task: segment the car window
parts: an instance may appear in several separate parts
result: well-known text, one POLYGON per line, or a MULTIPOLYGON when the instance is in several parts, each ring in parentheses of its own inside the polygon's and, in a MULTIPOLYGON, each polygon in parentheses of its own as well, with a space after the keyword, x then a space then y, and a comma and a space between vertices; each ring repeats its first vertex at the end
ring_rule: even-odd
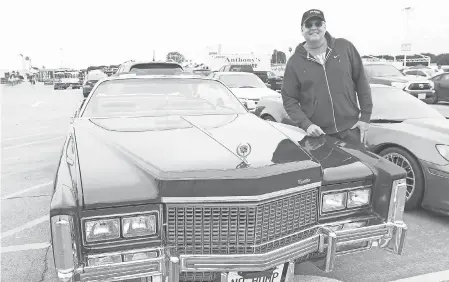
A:
POLYGON ((228 86, 228 87, 233 88, 267 88, 267 87, 263 81, 256 75, 252 74, 248 74, 244 73, 246 74, 225 74, 220 76, 220 80, 228 86))
POLYGON ((392 65, 376 65, 372 64, 374 65, 365 65, 364 67, 366 72, 369 77, 392 77, 403 76, 403 75, 397 68, 392 65))
POLYGON ((404 119, 434 118, 441 118, 445 119, 439 112, 427 104, 421 101, 415 97, 399 89, 391 87, 371 87, 372 93, 373 105, 372 120, 377 119, 406 120, 404 119))
POLYGON ((421 76, 426 77, 427 75, 425 72, 421 71, 417 71, 417 75, 421 76))
POLYGON ((212 80, 184 78, 169 78, 135 79, 129 79, 105 81, 100 84, 92 94, 82 114, 82 117, 108 117, 131 116, 150 116, 216 114, 228 114, 245 113, 246 109, 241 104, 237 98, 220 82, 212 80))

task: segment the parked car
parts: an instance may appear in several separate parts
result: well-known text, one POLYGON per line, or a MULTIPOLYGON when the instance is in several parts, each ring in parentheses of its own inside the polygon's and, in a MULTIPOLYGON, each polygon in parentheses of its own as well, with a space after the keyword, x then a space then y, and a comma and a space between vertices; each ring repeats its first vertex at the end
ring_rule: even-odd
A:
POLYGON ((254 70, 252 66, 247 64, 241 65, 243 64, 227 64, 218 69, 216 72, 243 72, 254 73, 254 70))
POLYGON ((158 74, 178 74, 184 71, 183 67, 179 64, 175 62, 151 61, 127 61, 120 66, 114 75, 118 76, 124 73, 147 74, 145 75, 158 74))
MULTIPOLYGON (((404 168, 407 172, 407 191, 406 208, 411 209, 421 206, 427 209, 449 213, 449 195, 446 190, 449 185, 449 121, 440 113, 432 107, 400 90, 395 88, 382 85, 371 85, 374 108, 371 120, 371 126, 367 138, 368 149, 404 168)), ((267 97, 260 100, 255 114, 265 120, 280 122, 294 125, 283 108, 282 99, 279 94, 277 97, 267 97)))
POLYGON ((436 101, 449 101, 449 73, 440 73, 430 78, 430 80, 433 82, 436 93, 436 101))
POLYGON ((401 72, 405 75, 412 76, 414 76, 423 77, 428 79, 438 73, 433 69, 429 68, 409 68, 411 69, 406 69, 401 72))
POLYGON ((55 266, 60 281, 113 281, 142 278, 147 281, 242 281, 246 278, 260 280, 270 276, 271 281, 293 281, 294 262, 311 261, 325 271, 332 271, 337 255, 365 251, 374 246, 398 254, 402 254, 407 226, 403 221, 403 204, 405 200, 405 170, 376 155, 358 150, 329 137, 318 140, 307 138, 293 127, 264 121, 247 111, 229 89, 220 81, 194 76, 112 76, 99 81, 74 117, 60 156, 50 207, 51 241, 55 266), (315 140, 322 142, 321 150, 312 151, 315 140), (313 156, 323 150, 327 150, 328 157, 313 156))
POLYGON ((83 85, 82 86, 83 92, 83 96, 86 97, 87 97, 97 82, 102 79, 108 77, 108 75, 101 70, 97 69, 98 70, 93 70, 88 72, 84 79, 83 85))
POLYGON ((410 94, 427 103, 436 103, 437 101, 436 94, 434 88, 433 82, 430 81, 424 78, 420 78, 415 76, 407 76, 402 73, 394 66, 390 64, 386 63, 365 63, 364 66, 367 75, 371 84, 381 84, 395 87, 400 89, 410 94))
POLYGON ((254 75, 255 73, 262 81, 266 83, 269 88, 276 91, 281 90, 283 81, 283 76, 278 76, 272 71, 254 71, 254 75))
POLYGON ((228 86, 232 91, 240 100, 250 111, 254 111, 260 98, 266 96, 278 95, 278 93, 267 87, 267 85, 256 75, 252 73, 242 72, 214 72, 209 75, 210 78, 218 79, 228 86))

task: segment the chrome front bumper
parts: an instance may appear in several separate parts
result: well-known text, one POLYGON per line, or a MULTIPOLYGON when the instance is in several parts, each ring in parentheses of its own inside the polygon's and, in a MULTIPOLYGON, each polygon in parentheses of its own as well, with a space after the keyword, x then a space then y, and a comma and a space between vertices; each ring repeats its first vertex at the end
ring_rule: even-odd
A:
POLYGON ((376 246, 400 255, 403 249, 407 228, 406 224, 401 221, 394 223, 386 223, 351 229, 336 231, 323 225, 316 234, 304 240, 264 254, 212 255, 184 255, 176 256, 167 249, 160 257, 146 260, 120 263, 108 265, 79 267, 74 272, 65 274, 59 273, 60 281, 119 281, 141 277, 153 277, 151 282, 178 282, 180 272, 221 272, 221 281, 227 282, 227 272, 248 271, 263 271, 284 263, 288 263, 286 282, 293 280, 295 260, 310 254, 317 253, 322 254, 321 258, 309 260, 317 267, 326 272, 332 271, 337 256, 364 251, 376 246), (338 251, 339 247, 350 244, 360 243, 365 241, 368 247, 346 251, 338 251))

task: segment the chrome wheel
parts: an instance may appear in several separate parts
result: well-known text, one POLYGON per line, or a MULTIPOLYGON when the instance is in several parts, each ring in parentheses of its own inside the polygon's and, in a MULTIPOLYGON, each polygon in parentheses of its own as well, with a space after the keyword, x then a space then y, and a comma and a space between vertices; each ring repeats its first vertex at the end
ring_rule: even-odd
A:
POLYGON ((401 155, 402 154, 394 153, 389 153, 383 156, 383 157, 389 161, 405 169, 406 173, 406 183, 407 187, 406 194, 406 201, 408 201, 415 191, 415 187, 416 181, 415 173, 411 164, 408 160, 408 159, 401 155))

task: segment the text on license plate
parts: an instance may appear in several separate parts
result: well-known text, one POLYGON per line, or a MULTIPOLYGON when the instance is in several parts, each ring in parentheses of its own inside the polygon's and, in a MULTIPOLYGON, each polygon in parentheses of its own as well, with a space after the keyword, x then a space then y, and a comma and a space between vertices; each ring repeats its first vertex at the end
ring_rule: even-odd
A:
POLYGON ((228 282, 280 282, 281 280, 284 267, 284 264, 277 266, 272 273, 271 276, 266 277, 261 274, 263 276, 260 276, 252 278, 244 278, 237 273, 235 272, 229 272, 228 277, 228 282))
POLYGON ((423 94, 418 94, 418 99, 426 99, 426 94, 425 93, 423 94))

